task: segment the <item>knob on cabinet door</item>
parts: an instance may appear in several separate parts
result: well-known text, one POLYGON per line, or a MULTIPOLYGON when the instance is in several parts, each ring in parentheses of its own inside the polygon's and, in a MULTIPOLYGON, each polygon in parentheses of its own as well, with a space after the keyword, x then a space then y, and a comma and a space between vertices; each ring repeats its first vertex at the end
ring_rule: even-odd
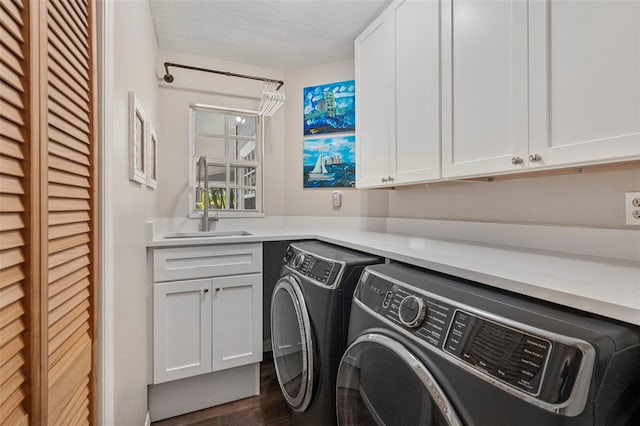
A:
POLYGON ((520 157, 516 156, 513 156, 511 161, 513 165, 518 165, 522 164, 524 160, 520 157))
POLYGON ((529 156, 529 160, 532 162, 537 162, 541 160, 543 158, 538 154, 532 154, 529 156))
POLYGON ((389 180, 388 179, 383 177, 382 179, 381 177, 381 182, 384 183, 385 183, 389 180))

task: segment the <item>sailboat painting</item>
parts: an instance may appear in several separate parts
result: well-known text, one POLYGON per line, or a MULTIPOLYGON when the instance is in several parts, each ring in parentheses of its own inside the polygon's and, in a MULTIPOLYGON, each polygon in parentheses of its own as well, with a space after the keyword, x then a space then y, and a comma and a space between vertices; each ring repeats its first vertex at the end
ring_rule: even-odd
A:
POLYGON ((330 133, 347 132, 355 132, 355 80, 332 83, 317 86, 305 87, 303 92, 304 136, 330 133))
POLYGON ((355 135, 328 138, 314 139, 307 139, 303 141, 303 162, 304 188, 346 188, 355 186, 355 135))

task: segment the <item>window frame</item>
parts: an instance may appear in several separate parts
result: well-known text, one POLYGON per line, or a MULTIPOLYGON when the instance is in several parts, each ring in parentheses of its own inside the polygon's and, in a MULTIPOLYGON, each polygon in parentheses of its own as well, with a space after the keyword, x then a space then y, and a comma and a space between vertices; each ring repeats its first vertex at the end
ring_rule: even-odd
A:
MULTIPOLYGON (((204 215, 202 210, 195 209, 195 193, 196 183, 195 174, 196 138, 195 117, 197 111, 204 111, 218 113, 226 115, 236 115, 255 116, 256 120, 256 162, 251 162, 227 159, 225 153, 225 160, 218 160, 208 159, 208 164, 224 164, 227 170, 225 188, 230 187, 231 181, 229 173, 230 167, 237 166, 256 167, 256 182, 255 186, 256 200, 256 210, 250 210, 215 210, 221 218, 239 218, 264 217, 263 193, 264 171, 263 163, 264 153, 264 121, 258 111, 216 106, 194 103, 189 105, 189 165, 188 169, 189 177, 189 194, 188 198, 189 206, 189 218, 200 218, 204 215)), ((225 117, 225 151, 229 140, 234 139, 228 136, 228 128, 225 117)))

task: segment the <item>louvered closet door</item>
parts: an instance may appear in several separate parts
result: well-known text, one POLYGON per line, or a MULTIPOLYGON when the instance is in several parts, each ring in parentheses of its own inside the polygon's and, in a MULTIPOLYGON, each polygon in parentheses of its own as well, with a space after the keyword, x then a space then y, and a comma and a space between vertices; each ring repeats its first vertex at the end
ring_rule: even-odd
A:
POLYGON ((30 282, 27 260, 29 256, 28 231, 29 217, 26 211, 29 205, 28 194, 28 180, 29 134, 27 129, 29 100, 29 72, 26 58, 28 53, 26 32, 27 12, 22 1, 0 0, 0 424, 14 425, 27 424, 29 408, 28 377, 30 367, 29 344, 29 304, 30 282))
POLYGON ((40 5, 45 8, 46 57, 41 57, 46 67, 46 79, 43 83, 43 111, 46 115, 46 149, 42 150, 44 162, 47 214, 42 226, 46 228, 46 262, 42 271, 46 281, 47 318, 46 323, 47 388, 46 409, 49 424, 67 425, 89 423, 93 410, 93 357, 95 309, 93 283, 96 278, 95 246, 96 242, 96 192, 94 109, 94 67, 92 37, 93 4, 84 0, 50 0, 40 5))

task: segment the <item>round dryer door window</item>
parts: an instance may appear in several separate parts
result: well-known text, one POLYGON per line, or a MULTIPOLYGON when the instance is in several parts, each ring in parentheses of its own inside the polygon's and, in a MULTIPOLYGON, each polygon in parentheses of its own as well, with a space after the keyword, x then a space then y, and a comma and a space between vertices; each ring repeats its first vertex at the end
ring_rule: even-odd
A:
POLYGON ((446 396, 424 364, 397 341, 379 334, 368 334, 360 337, 347 349, 340 365, 337 382, 337 409, 339 425, 392 425, 457 426, 462 424, 446 396))
POLYGON ((271 305, 271 324, 272 346, 275 367, 281 389, 287 402, 293 410, 300 412, 306 410, 311 399, 313 378, 313 342, 308 312, 302 292, 298 283, 294 277, 288 276, 280 279, 274 290, 271 305))

